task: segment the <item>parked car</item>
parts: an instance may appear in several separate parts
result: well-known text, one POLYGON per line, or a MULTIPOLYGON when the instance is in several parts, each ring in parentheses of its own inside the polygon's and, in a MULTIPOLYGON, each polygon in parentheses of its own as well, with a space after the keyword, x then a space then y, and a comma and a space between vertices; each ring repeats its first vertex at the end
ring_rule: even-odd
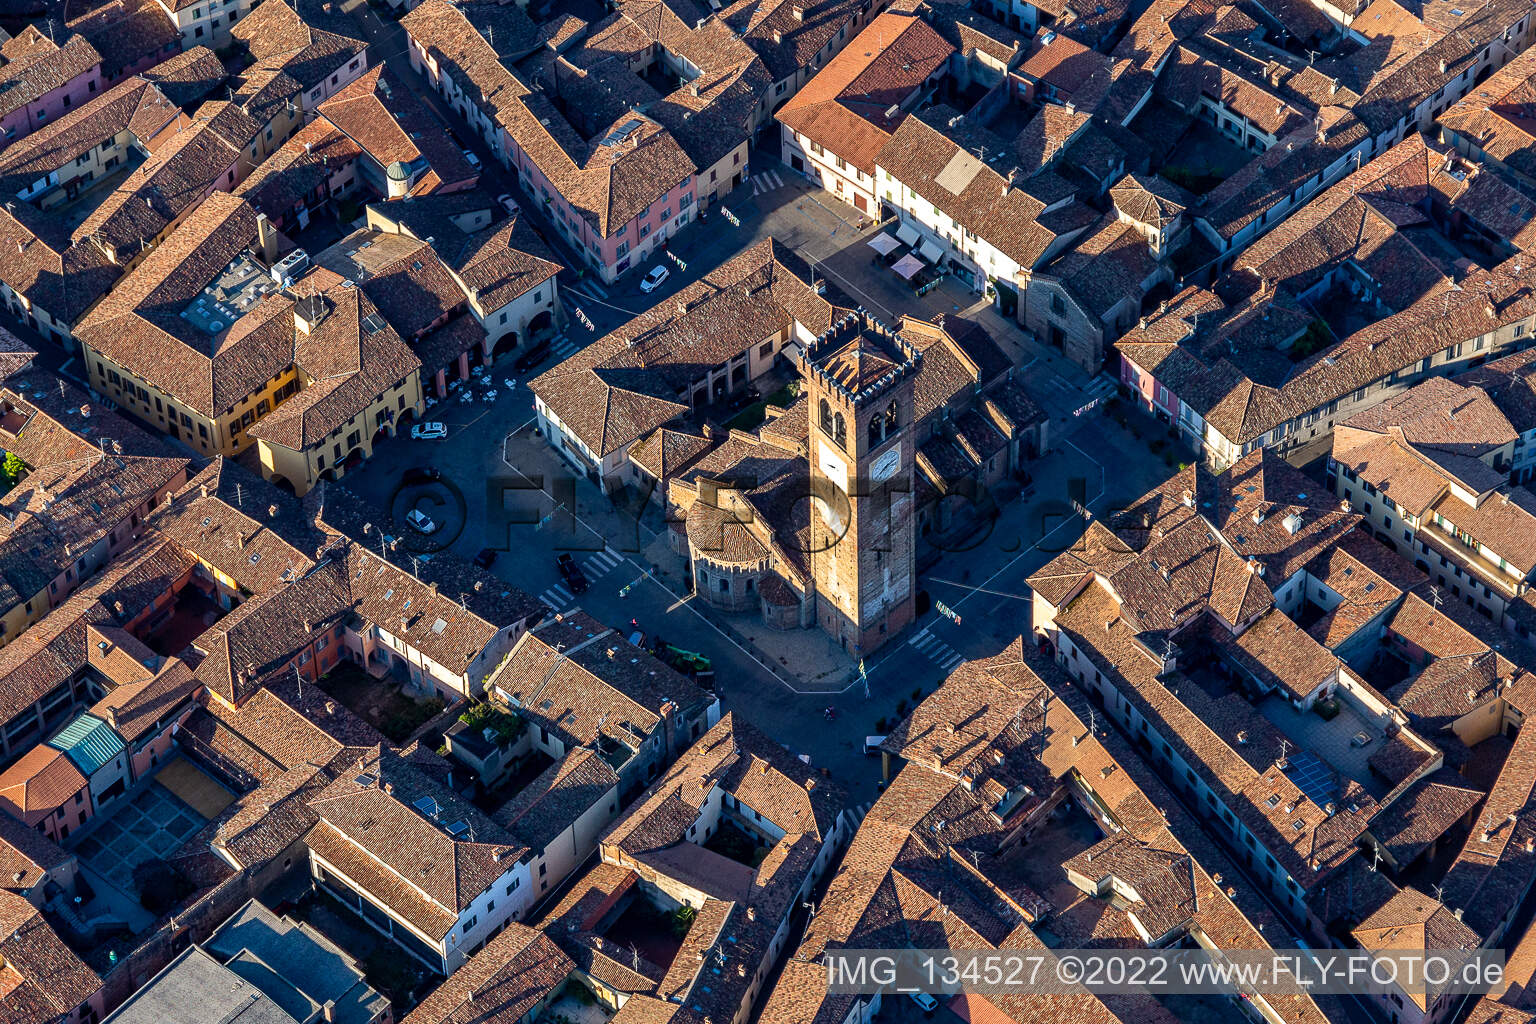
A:
POLYGON ((557 565, 561 574, 574 594, 584 593, 588 589, 589 584, 582 570, 569 553, 562 553, 557 556, 557 565))
POLYGON ((477 553, 472 562, 478 567, 489 570, 497 560, 498 552, 492 548, 484 548, 477 553))
POLYGON ((405 517, 407 523, 424 534, 430 534, 436 531, 438 527, 434 520, 417 508, 412 508, 405 517))
POLYGON ((514 364, 515 371, 523 374, 544 360, 551 350, 551 344, 546 340, 537 343, 518 357, 514 364))
POLYGON ((446 437, 447 429, 444 423, 437 421, 415 424, 411 430, 411 438, 416 439, 441 439, 446 437))
POLYGON ((921 1009, 925 1014, 930 1014, 938 1007, 938 1002, 933 996, 926 993, 916 992, 907 994, 921 1009))
POLYGON ((518 204, 511 194, 503 194, 497 197, 497 203, 509 214, 515 214, 519 208, 518 204))
POLYGON ((461 151, 465 159, 474 170, 478 172, 482 169, 482 163, 476 154, 472 151, 466 148, 461 151))
POLYGON ((412 467, 407 469, 403 475, 403 482, 407 484, 420 484, 438 480, 441 476, 440 470, 435 467, 412 467))
POLYGON ((642 293, 649 294, 664 283, 670 277, 670 270, 664 265, 658 264, 649 271, 642 280, 640 286, 642 293))

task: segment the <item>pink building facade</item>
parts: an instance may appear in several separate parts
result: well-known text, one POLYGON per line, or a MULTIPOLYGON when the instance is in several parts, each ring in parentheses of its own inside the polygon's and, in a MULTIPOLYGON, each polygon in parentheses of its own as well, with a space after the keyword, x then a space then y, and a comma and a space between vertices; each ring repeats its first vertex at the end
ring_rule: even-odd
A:
POLYGON ((1155 377, 1122 354, 1120 361, 1120 381, 1131 393, 1137 404, 1155 415, 1161 413, 1172 423, 1179 420, 1181 404, 1176 394, 1157 381, 1155 377))
POLYGON ((101 67, 99 60, 80 74, 8 112, 0 117, 0 145, 13 142, 50 123, 98 95, 105 86, 101 76, 101 67))

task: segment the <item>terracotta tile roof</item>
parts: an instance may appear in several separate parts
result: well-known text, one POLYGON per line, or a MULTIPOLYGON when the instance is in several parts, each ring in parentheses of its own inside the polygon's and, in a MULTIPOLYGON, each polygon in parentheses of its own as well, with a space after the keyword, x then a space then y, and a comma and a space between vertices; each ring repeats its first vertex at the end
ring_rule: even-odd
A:
POLYGON ((320 106, 319 114, 384 168, 397 161, 410 165, 423 159, 444 187, 462 186, 478 178, 478 174, 465 160, 460 149, 447 135, 442 126, 407 86, 382 64, 367 71, 320 106))
POLYGON ((1129 297, 1133 299, 1142 293, 1144 283, 1159 271, 1159 263, 1149 250, 1146 239, 1135 227, 1120 221, 1111 214, 1106 214, 1059 257, 1044 267, 1040 273, 1060 280, 1069 293, 1080 302, 1086 311, 1102 321, 1129 297))
POLYGON ((38 1024, 72 1016, 85 1003, 100 991, 103 981, 60 938, 38 910, 21 897, 10 892, 0 891, 0 962, 5 965, 0 978, 0 987, 5 994, 7 1024, 38 1024))
POLYGON ((685 752, 607 832, 601 848, 619 852, 640 870, 681 879, 720 900, 755 907, 756 925, 775 929, 790 907, 823 843, 829 841, 841 818, 844 798, 841 789, 752 726, 728 713, 685 752), (686 834, 700 814, 700 808, 716 789, 729 794, 784 833, 756 868, 745 867, 695 844, 686 834))
POLYGON ((1456 771, 1442 768, 1416 782, 1396 800, 1379 811, 1370 819, 1369 830, 1400 868, 1406 866, 1448 832, 1481 802, 1484 793, 1468 784, 1456 771))
POLYGON ((118 626, 121 619, 100 600, 116 583, 129 575, 143 560, 152 556, 163 542, 148 537, 128 548, 86 585, 78 589, 25 632, 0 649, 0 722, 7 722, 84 668, 88 659, 88 630, 91 625, 118 626))
POLYGON ((270 294, 216 337, 206 335, 177 314, 194 301, 208 283, 253 242, 256 235, 256 213, 243 200, 217 191, 176 227, 172 234, 147 255, 80 327, 80 337, 117 362, 208 417, 221 416, 262 385, 286 371, 292 365, 295 333, 289 300, 270 294))
MULTIPOLYGON (((672 131, 641 113, 626 111, 608 125, 597 126, 583 139, 548 96, 534 91, 508 65, 534 47, 538 33, 519 7, 476 3, 459 9, 443 0, 428 0, 402 19, 402 27, 452 74, 479 87, 481 109, 489 119, 501 125, 555 187, 601 237, 609 237, 666 192, 692 178, 696 165, 672 131), (621 142, 605 143, 615 129, 625 134, 621 142)), ((651 27, 645 31, 653 43, 663 41, 674 50, 684 44, 673 33, 692 34, 693 24, 686 26, 660 5, 638 4, 632 19, 638 29, 642 17, 651 27)), ((713 66, 733 36, 693 53, 695 66, 713 66)), ((721 92, 732 94, 729 84, 721 92)))
POLYGON ((206 46, 195 46, 170 57, 141 73, 142 77, 154 83, 173 104, 184 108, 205 97, 225 78, 226 73, 222 63, 214 52, 206 46))
POLYGON ((648 472, 655 480, 664 481, 685 471, 701 456, 714 446, 709 438, 663 427, 634 443, 629 452, 630 460, 648 472))
POLYGON ((299 130, 234 188, 233 194, 244 199, 260 212, 276 220, 304 204, 307 198, 324 192, 332 176, 359 157, 360 151, 353 142, 323 119, 317 119, 299 130))
POLYGON ((40 743, 0 775, 0 808, 16 816, 28 827, 32 827, 52 814, 87 783, 84 777, 62 751, 40 743))
MULTIPOLYGON (((1398 951, 1471 951, 1481 944, 1479 937, 1460 917, 1444 904, 1412 888, 1404 888, 1352 930, 1352 937, 1367 951, 1401 955, 1398 951)), ((1424 987, 1428 991, 1408 991, 1409 997, 1422 1010, 1434 1004, 1440 995, 1432 981, 1427 981, 1424 987)))
POLYGON ((73 241, 60 219, 35 210, 30 204, 14 203, 11 209, 0 209, 0 249, 6 253, 6 259, 0 262, 0 280, 61 323, 72 326, 107 292, 122 272, 90 241, 73 241))
POLYGON ((1453 378, 1456 383, 1478 388, 1491 397, 1514 431, 1522 433, 1536 428, 1536 355, 1536 349, 1524 349, 1496 359, 1462 373, 1453 378))
POLYGON ((1187 852, 1159 849, 1122 832, 1104 839, 1062 863, 1063 870, 1081 875, 1100 885, 1112 879, 1136 893, 1136 898, 1128 901, 1127 909, 1155 940, 1185 925, 1193 918, 1197 903, 1193 864, 1187 852))
POLYGON ((309 802, 321 821, 308 835, 305 843, 431 937, 440 939, 455 925, 458 915, 527 852, 500 827, 463 798, 397 753, 380 746, 309 802), (467 827, 456 839, 446 829, 462 820, 467 827), (433 818, 416 806, 430 800, 438 812, 433 818))
POLYGON ((1415 301, 1409 307, 1347 336, 1341 342, 1294 364, 1278 350, 1278 341, 1304 329, 1312 316, 1298 311, 1283 289, 1267 300, 1245 299, 1239 307, 1228 307, 1212 293, 1190 287, 1171 301, 1168 310, 1126 333, 1116 344, 1124 356, 1152 374, 1233 443, 1245 444, 1261 437, 1268 431, 1457 343, 1466 342, 1536 315, 1536 296, 1528 295, 1509 262, 1471 278, 1458 290, 1438 290, 1415 301))
POLYGON ((1526 849, 1536 835, 1536 820, 1529 812, 1533 785, 1536 781, 1536 736, 1527 737, 1520 733, 1516 736, 1494 784, 1458 856, 1445 875, 1443 899, 1447 906, 1464 909, 1463 919, 1478 935, 1487 937, 1508 908, 1527 891, 1532 877, 1533 855, 1526 849))
POLYGON ((840 33, 851 26, 862 10, 853 0, 806 0, 797 4, 791 0, 777 0, 767 3, 754 3, 750 0, 736 0, 719 11, 720 19, 754 51, 766 66, 774 81, 788 79, 803 69, 814 66, 825 47, 836 47, 840 33))
POLYGON ((533 850, 542 852, 581 817, 601 801, 610 800, 615 803, 619 777, 595 750, 583 747, 572 750, 526 786, 514 797, 491 814, 492 819, 533 850))
POLYGON ((84 35, 71 34, 60 45, 38 34, 36 44, 26 55, 18 55, 15 39, 7 48, 8 62, 0 64, 0 116, 7 116, 41 99, 50 92, 65 86, 102 65, 102 56, 84 35))
POLYGON ((174 126, 182 115, 178 107, 147 79, 141 76, 132 76, 84 104, 6 147, 0 154, 0 191, 8 195, 21 192, 51 172, 59 171, 68 176, 68 168, 76 158, 126 132, 147 149, 155 148, 160 133, 174 126))
POLYGON ((155 530, 195 557, 256 594, 269 593, 313 568, 327 537, 306 520, 292 497, 233 461, 218 456, 187 482, 153 518, 155 530))
POLYGON ((688 388, 709 368, 723 363, 795 323, 814 336, 826 331, 835 317, 833 300, 839 296, 811 286, 808 266, 770 238, 744 251, 667 301, 651 308, 532 381, 529 387, 562 424, 600 457, 610 455, 687 412, 688 388))
POLYGON ((954 419, 954 439, 969 459, 979 466, 990 464, 990 460, 1008 447, 1009 438, 998 426, 976 409, 970 409, 954 419))
MULTIPOLYGON (((239 164, 243 152, 281 110, 285 97, 276 95, 248 108, 241 102, 222 100, 205 102, 196 110, 191 123, 167 139, 153 154, 108 194, 74 231, 74 239, 92 241, 104 250, 116 253, 118 263, 127 263, 140 253, 143 242, 157 237, 221 184, 232 184, 226 175, 239 164)), ((208 201, 217 201, 217 192, 208 201)))
POLYGON ((1302 701, 1336 676, 1340 663, 1337 657, 1317 643, 1279 609, 1272 608, 1226 647, 1236 664, 1251 674, 1263 684, 1281 689, 1292 701, 1302 701))
POLYGON ((157 3, 146 0, 113 0, 69 21, 68 28, 84 35, 101 55, 103 79, 116 79, 126 68, 180 51, 180 33, 174 22, 157 3))
POLYGON ((0 891, 28 895, 33 888, 44 884, 51 874, 73 861, 73 856, 32 827, 24 824, 7 812, 0 811, 0 891))
POLYGON ((670 702, 684 718, 709 704, 712 698, 688 679, 579 610, 545 621, 526 634, 486 683, 512 700, 522 718, 560 738, 568 746, 595 746, 601 739, 635 747, 661 725, 661 711, 670 702))
POLYGON ((881 13, 785 104, 775 114, 779 121, 871 175, 875 174, 875 158, 905 113, 899 106, 945 64, 954 49, 920 18, 898 13, 881 13))
POLYGON ((554 994, 577 965, 544 934, 513 921, 405 1017, 402 1024, 518 1024, 544 999, 554 994))
MULTIPOLYGON (((877 165, 942 212, 999 249, 1022 267, 1033 268, 1046 258, 1063 235, 1070 237, 1096 216, 1076 203, 1059 212, 1067 219, 1046 216, 1046 204, 1029 194, 1022 179, 1012 188, 1005 174, 1009 168, 1003 163, 983 162, 974 155, 983 145, 989 154, 1003 154, 1010 148, 1005 140, 959 121, 959 111, 939 105, 905 118, 877 158, 877 165)), ((1034 159, 1043 159, 1046 140, 1040 137, 1034 159)), ((1041 130, 1058 115, 1042 113, 1041 130)))
MULTIPOLYGON (((180 659, 172 658, 146 677, 134 682, 122 684, 93 706, 90 713, 106 719, 116 733, 130 743, 189 708, 191 699, 199 684, 190 667, 180 659)), ((131 634, 118 630, 121 639, 131 638, 131 634)))
POLYGON ((310 383, 248 429, 249 435, 299 452, 324 442, 330 434, 375 404, 380 395, 416 376, 421 362, 390 323, 379 316, 379 312, 363 289, 339 283, 331 273, 319 267, 294 284, 294 293, 313 310, 316 300, 329 310, 309 332, 294 331, 292 361, 310 383))
POLYGON ((1529 178, 1536 177, 1536 120, 1530 116, 1530 104, 1536 101, 1536 54, 1528 50, 1496 71, 1441 114, 1438 119, 1443 130, 1454 133, 1474 144, 1484 157, 1498 162, 1529 178))
POLYGON ((325 29, 319 26, 317 4, 309 4, 305 11, 297 4, 262 2, 229 29, 232 43, 242 46, 253 64, 241 73, 249 78, 278 69, 284 70, 304 91, 315 86, 365 52, 365 42, 335 30, 346 23, 335 17, 324 18, 325 29))

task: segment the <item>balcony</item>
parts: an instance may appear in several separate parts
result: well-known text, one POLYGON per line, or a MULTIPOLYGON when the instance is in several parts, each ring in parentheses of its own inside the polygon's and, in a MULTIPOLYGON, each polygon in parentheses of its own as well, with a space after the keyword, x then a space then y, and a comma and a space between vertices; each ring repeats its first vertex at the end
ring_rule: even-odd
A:
POLYGON ((1485 584, 1502 596, 1508 598, 1517 596, 1524 591, 1524 584, 1464 541, 1445 526, 1426 519, 1417 532, 1417 538, 1427 543, 1433 554, 1442 554, 1450 562, 1467 571, 1477 582, 1485 584))

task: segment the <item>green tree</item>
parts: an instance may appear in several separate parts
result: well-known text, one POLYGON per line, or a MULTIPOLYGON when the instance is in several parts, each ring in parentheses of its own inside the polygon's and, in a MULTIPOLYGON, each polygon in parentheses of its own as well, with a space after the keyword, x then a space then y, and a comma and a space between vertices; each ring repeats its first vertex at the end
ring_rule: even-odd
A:
POLYGON ((3 462, 0 466, 0 479, 7 490, 14 487, 24 473, 26 468, 21 458, 14 453, 8 452, 5 456, 3 462))

